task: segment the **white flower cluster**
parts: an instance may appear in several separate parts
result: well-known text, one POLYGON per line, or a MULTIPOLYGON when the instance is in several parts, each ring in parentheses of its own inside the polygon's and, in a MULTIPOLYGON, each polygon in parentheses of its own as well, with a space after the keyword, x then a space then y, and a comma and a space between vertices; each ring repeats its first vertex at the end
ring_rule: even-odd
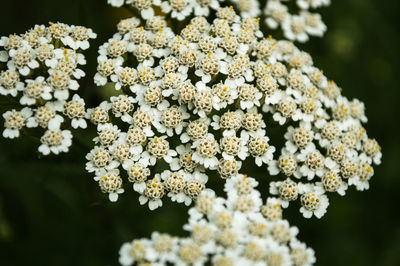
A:
POLYGON ((293 2, 295 1, 277 0, 269 0, 264 8, 265 22, 269 28, 274 29, 281 27, 284 35, 288 40, 302 42, 307 42, 310 36, 322 37, 327 28, 323 22, 320 14, 314 12, 314 9, 321 7, 330 5, 330 0, 296 0, 296 4, 298 8, 297 13, 291 13, 291 11, 286 3, 293 2))
POLYGON ((119 31, 99 49, 98 66, 95 82, 101 86, 113 81, 116 90, 122 93, 89 112, 91 121, 98 125, 98 137, 94 138, 98 144, 88 155, 87 171, 95 173, 103 192, 109 193, 111 201, 115 201, 123 186, 118 166, 122 166, 135 190, 141 194, 139 199, 141 204, 149 203, 150 210, 162 205, 161 199, 165 194, 175 201, 190 204, 205 187, 208 177, 216 175, 226 180, 237 174, 245 160, 250 158, 259 168, 267 165, 270 175, 281 175, 283 180, 270 183, 270 193, 279 197, 283 207, 287 207, 290 201, 301 199, 301 212, 308 218, 312 216, 321 217, 326 211, 328 204, 327 192, 336 192, 343 196, 348 185, 355 185, 358 190, 368 189, 368 180, 373 176, 372 162, 379 165, 381 155, 380 148, 376 141, 368 138, 362 123, 366 121, 363 104, 357 100, 350 101, 341 95, 341 89, 332 81, 328 81, 323 72, 314 66, 310 55, 297 49, 291 41, 276 41, 270 36, 265 39, 259 28, 259 20, 251 17, 242 20, 231 7, 217 8, 216 18, 211 24, 203 17, 195 17, 177 36, 166 25, 166 21, 160 17, 154 17, 141 26, 138 19, 129 19, 121 21, 118 26, 119 31), (270 144, 265 121, 269 118, 287 132, 283 134, 286 141, 279 155, 274 157, 275 147, 270 144), (113 115, 129 125, 123 130, 109 122, 108 112, 111 108, 113 115))
MULTIPOLYGON (((258 21, 252 18, 246 19, 242 23, 231 8, 222 8, 217 11, 218 16, 227 15, 216 19, 211 26, 204 17, 195 17, 189 25, 176 37, 164 20, 158 16, 148 20, 145 26, 139 26, 136 19, 123 20, 117 27, 121 30, 99 49, 98 72, 95 77, 95 82, 99 85, 104 85, 108 81, 114 82, 116 89, 125 93, 114 97, 89 112, 91 121, 98 125, 98 136, 95 140, 99 145, 94 148, 88 156, 87 170, 95 173, 103 192, 109 192, 111 200, 117 200, 116 194, 123 192, 121 179, 117 168, 120 164, 128 172, 129 180, 134 183, 134 189, 141 194, 140 200, 142 204, 149 202, 150 210, 162 205, 161 198, 166 193, 173 201, 184 202, 188 205, 205 187, 207 176, 203 172, 207 170, 218 172, 225 179, 237 174, 241 166, 241 162, 251 156, 260 167, 272 160, 275 148, 269 144, 262 115, 257 109, 261 104, 262 92, 253 84, 255 79, 249 55, 252 46, 258 46, 255 35, 262 35, 258 28, 258 21), (108 112, 111 108, 114 115, 130 125, 127 131, 121 131, 117 126, 109 123, 108 112), (164 163, 164 170, 159 174, 151 173, 149 168, 164 163), (113 170, 117 178, 109 179, 106 174, 113 170), (104 189, 105 177, 112 185, 109 189, 104 189), (219 73, 228 77, 215 79, 219 73), (151 175, 154 179, 146 180, 151 175), (240 107, 235 107, 235 101, 240 107)), ((272 47, 274 40, 265 39, 263 44, 272 47)))
POLYGON ((89 48, 89 39, 97 37, 92 30, 81 26, 71 26, 61 23, 50 23, 50 26, 38 25, 21 35, 12 35, 0 38, 0 63, 2 67, 0 78, 0 94, 7 96, 18 105, 27 106, 19 110, 13 109, 3 114, 4 126, 3 137, 12 139, 20 136, 20 132, 24 127, 31 128, 39 127, 45 130, 40 139, 41 144, 39 150, 42 154, 47 155, 51 153, 57 154, 61 152, 67 152, 69 147, 72 143, 72 135, 70 130, 60 128, 65 116, 74 128, 86 128, 85 113, 85 101, 76 94, 70 97, 70 91, 76 91, 79 87, 77 80, 86 75, 79 67, 86 64, 85 56, 77 51, 89 48))
MULTIPOLYGON (((375 139, 368 138, 366 131, 362 125, 367 119, 364 114, 364 105, 358 100, 351 101, 340 95, 340 88, 332 81, 326 83, 326 78, 318 75, 322 82, 315 81, 317 69, 313 68, 308 72, 297 72, 301 81, 298 85, 303 86, 303 96, 299 93, 298 87, 294 92, 289 82, 287 91, 300 107, 292 116, 292 119, 300 121, 296 126, 289 126, 284 136, 286 142, 278 157, 269 164, 268 168, 270 175, 281 175, 287 179, 270 183, 270 194, 279 196, 282 207, 287 207, 289 202, 300 198, 302 208, 300 210, 307 219, 314 215, 319 218, 325 214, 328 203, 327 193, 337 193, 343 197, 349 185, 354 185, 356 189, 361 191, 369 188, 369 181, 374 173, 372 164, 380 164, 382 155, 380 146, 375 139), (312 93, 316 93, 314 97, 310 97, 304 89, 311 86, 312 93), (314 116, 309 116, 311 108, 314 116)), ((273 118, 281 123, 283 119, 280 113, 275 113, 273 118)), ((263 107, 273 111, 278 107, 263 107)))
POLYGON ((220 0, 126 0, 108 0, 109 4, 115 7, 120 7, 125 5, 139 11, 142 18, 146 20, 151 19, 157 14, 163 14, 163 16, 181 21, 192 16, 209 16, 211 11, 217 11, 223 4, 227 5, 231 4, 230 9, 234 6, 242 18, 259 17, 265 24, 268 28, 273 29, 281 28, 286 39, 293 41, 304 42, 308 41, 309 36, 315 36, 322 37, 326 30, 326 26, 323 22, 320 15, 313 10, 321 7, 330 5, 330 0, 298 0, 294 1, 290 0, 266 0, 264 11, 260 8, 260 0, 234 0, 230 1, 220 0), (297 13, 291 13, 293 8, 289 9, 293 1, 297 13))
POLYGON ((225 182, 226 199, 217 197, 212 190, 205 190, 199 196, 194 207, 189 210, 189 221, 183 228, 190 233, 190 237, 180 238, 156 232, 152 234, 151 239, 139 239, 121 245, 119 262, 123 265, 167 265, 211 265, 224 266, 245 265, 302 266, 313 265, 316 261, 313 250, 297 239, 298 229, 290 226, 287 220, 282 219, 282 211, 279 201, 275 198, 268 198, 264 206, 258 191, 253 188, 259 183, 253 178, 238 174, 225 182))

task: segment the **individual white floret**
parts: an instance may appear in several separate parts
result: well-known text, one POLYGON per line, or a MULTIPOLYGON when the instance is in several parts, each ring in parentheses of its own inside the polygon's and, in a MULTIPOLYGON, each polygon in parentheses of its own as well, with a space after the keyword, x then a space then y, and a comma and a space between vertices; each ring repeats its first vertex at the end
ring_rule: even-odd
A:
POLYGON ((299 190, 301 195, 301 199, 302 207, 301 206, 300 211, 305 218, 311 218, 314 214, 317 218, 321 218, 326 212, 329 204, 328 197, 324 193, 324 189, 318 186, 314 186, 310 184, 299 184, 299 190))
POLYGON ((9 138, 11 139, 16 138, 20 136, 20 131, 26 124, 28 119, 32 116, 32 112, 31 108, 26 107, 17 112, 15 109, 3 113, 4 122, 4 126, 5 128, 2 134, 4 138, 9 138))
POLYGON ((71 131, 67 130, 61 130, 57 125, 49 123, 47 131, 43 135, 40 140, 41 144, 37 150, 44 155, 48 155, 51 153, 58 154, 62 152, 68 152, 69 148, 72 144, 72 135, 71 131))

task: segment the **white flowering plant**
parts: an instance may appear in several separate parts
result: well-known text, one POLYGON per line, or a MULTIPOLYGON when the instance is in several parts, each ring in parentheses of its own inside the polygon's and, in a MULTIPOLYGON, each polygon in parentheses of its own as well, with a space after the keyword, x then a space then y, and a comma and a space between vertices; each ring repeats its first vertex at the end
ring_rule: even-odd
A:
POLYGON ((153 211, 161 207, 167 198, 188 209, 189 219, 183 227, 191 236, 184 238, 156 232, 148 239, 140 239, 121 245, 119 262, 123 265, 201 265, 209 263, 221 265, 313 265, 316 260, 313 250, 297 239, 298 230, 282 217, 283 209, 297 207, 304 218, 321 217, 327 212, 330 194, 344 195, 352 186, 361 191, 369 188, 369 182, 374 173, 373 166, 380 164, 382 153, 378 142, 367 135, 364 125, 367 121, 364 104, 357 99, 351 100, 342 95, 340 87, 315 66, 310 54, 297 48, 294 42, 307 42, 310 36, 322 36, 326 29, 320 15, 312 12, 316 8, 329 5, 329 0, 268 1, 248 0, 223 1, 215 0, 107 0, 114 7, 127 7, 135 16, 119 21, 116 34, 98 48, 97 71, 92 80, 99 92, 111 87, 114 95, 87 109, 84 97, 79 94, 79 80, 86 75, 80 67, 87 63, 82 51, 89 49, 89 40, 97 37, 90 28, 59 23, 35 26, 23 34, 0 38, 0 94, 21 107, 4 112, 3 137, 12 139, 30 134, 30 128, 41 128, 39 152, 44 155, 67 153, 73 142, 73 130, 78 129, 96 128, 97 135, 86 155, 86 170, 112 203, 127 193, 138 193, 138 203, 153 211), (246 171, 255 166, 263 173, 263 181, 247 176, 246 171), (283 39, 274 38, 269 31, 281 27, 283 39), (226 195, 217 195, 217 183, 222 184, 226 195), (258 186, 260 181, 269 183, 267 187, 258 186))
POLYGON ((19 103, 22 108, 9 110, 3 114, 4 124, 3 137, 12 139, 24 134, 28 134, 27 129, 40 127, 44 133, 40 138, 40 144, 38 151, 44 155, 57 154, 67 152, 72 143, 72 129, 81 128, 86 128, 87 124, 84 118, 86 114, 85 102, 76 92, 79 88, 78 80, 86 75, 79 67, 86 64, 85 57, 82 52, 89 48, 89 40, 97 37, 91 29, 81 26, 72 26, 62 23, 49 23, 49 26, 37 25, 23 34, 18 35, 14 34, 0 39, 0 61, 3 65, 0 81, 0 94, 9 97, 11 101, 19 103))

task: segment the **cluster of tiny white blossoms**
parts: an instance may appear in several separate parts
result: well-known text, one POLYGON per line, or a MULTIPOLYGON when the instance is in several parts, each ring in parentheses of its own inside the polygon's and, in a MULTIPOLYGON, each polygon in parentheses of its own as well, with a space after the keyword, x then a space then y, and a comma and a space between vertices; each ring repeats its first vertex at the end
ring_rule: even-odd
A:
MULTIPOLYGON (((92 111, 91 121, 98 125, 98 137, 94 140, 99 143, 88 156, 87 170, 96 173, 96 177, 103 191, 110 193, 110 199, 115 200, 118 193, 122 193, 122 182, 117 169, 120 164, 128 172, 129 180, 134 183, 133 188, 141 194, 140 200, 142 204, 149 202, 150 210, 162 205, 161 199, 165 194, 175 201, 190 204, 205 187, 207 180, 206 170, 215 172, 225 179, 237 174, 241 166, 241 162, 251 156, 260 167, 272 160, 275 148, 269 144, 262 115, 257 109, 264 94, 252 84, 255 79, 248 54, 252 45, 257 45, 256 33, 260 35, 257 20, 252 18, 246 19, 242 23, 231 7, 218 9, 217 18, 211 26, 204 17, 194 17, 189 25, 183 29, 180 36, 174 34, 161 17, 154 17, 140 27, 137 19, 129 19, 121 21, 118 26, 119 32, 99 49, 98 72, 95 76, 95 84, 104 85, 109 81, 115 82, 115 89, 124 93, 110 99, 96 109, 107 115, 110 108, 114 115, 129 124, 129 129, 122 131, 102 116, 98 117, 96 112, 92 111), (164 164, 164 170, 157 174, 149 169, 164 164), (105 173, 114 172, 117 178, 110 179, 105 173), (103 188, 105 183, 114 185, 108 188, 103 188), (218 74, 228 76, 225 78, 216 78, 218 74), (103 153, 107 154, 107 161, 103 157, 103 153)), ((271 46, 275 41, 265 39, 265 45, 271 46)))
MULTIPOLYGON (((329 204, 327 193, 337 193, 343 197, 349 185, 354 185, 356 189, 361 191, 369 188, 369 181, 374 173, 373 164, 379 165, 381 161, 381 148, 375 139, 368 138, 366 131, 362 124, 367 121, 364 111, 364 104, 357 100, 350 101, 340 94, 341 89, 332 81, 327 82, 325 78, 319 70, 313 67, 308 70, 304 70, 304 65, 302 69, 291 70, 293 80, 288 80, 286 93, 295 104, 291 119, 299 122, 295 125, 289 126, 284 136, 286 142, 280 153, 268 166, 269 175, 283 175, 284 180, 270 183, 270 193, 279 197, 282 207, 286 208, 290 202, 300 199, 301 205, 300 211, 304 217, 309 218, 314 214, 318 219, 324 215, 329 204)), ((275 112, 273 118, 283 124, 285 119, 280 112, 275 112)), ((267 111, 279 111, 279 105, 274 107, 264 105, 263 109, 267 111)))
POLYGON ((56 154, 67 151, 72 143, 72 135, 70 130, 60 128, 65 119, 71 124, 72 128, 86 128, 87 124, 84 118, 86 113, 84 100, 76 93, 71 97, 71 91, 77 91, 79 87, 77 80, 86 75, 79 67, 86 64, 85 56, 78 51, 89 49, 89 39, 97 37, 93 30, 80 26, 71 26, 61 23, 50 23, 51 26, 37 25, 23 34, 18 35, 14 34, 0 39, 0 64, 1 68, 0 83, 0 94, 9 97, 11 101, 22 108, 18 110, 14 109, 3 113, 4 125, 3 137, 12 139, 21 136, 20 131, 24 131, 28 128, 42 127, 44 133, 40 138, 40 145, 38 150, 45 155, 52 153, 56 154))
POLYGON ((330 0, 288 0, 290 1, 282 0, 269 0, 264 8, 265 22, 269 28, 274 29, 281 28, 286 39, 293 41, 304 42, 308 41, 309 36, 313 36, 322 37, 327 28, 323 22, 320 13, 315 13, 315 9, 325 6, 330 6, 330 0), (289 8, 288 3, 295 2, 297 7, 295 11, 289 8))
POLYGON ((304 42, 308 41, 309 36, 315 36, 322 37, 326 30, 326 26, 323 22, 320 14, 315 12, 315 9, 330 5, 330 0, 267 0, 263 12, 259 0, 232 0, 230 1, 220 0, 126 0, 108 0, 109 4, 115 7, 127 6, 139 12, 141 17, 145 19, 151 19, 157 14, 161 13, 168 18, 175 19, 181 21, 192 16, 209 16, 211 11, 217 11, 223 5, 229 5, 234 6, 242 18, 259 17, 269 29, 276 29, 280 27, 283 32, 285 38, 292 41, 304 42))
POLYGON ((237 174, 225 182, 226 199, 217 197, 213 191, 206 189, 198 196, 195 206, 190 209, 188 222, 183 228, 190 233, 190 237, 175 237, 162 233, 154 232, 150 239, 137 239, 122 245, 119 260, 122 265, 204 265, 231 266, 235 265, 302 266, 313 265, 316 261, 313 250, 297 239, 298 229, 289 225, 288 221, 282 218, 282 209, 278 199, 269 197, 264 205, 260 196, 260 192, 254 188, 258 183, 255 179, 241 174, 237 174))
POLYGON ((216 176, 226 180, 237 174, 245 160, 268 169, 270 175, 279 175, 281 180, 270 184, 269 193, 278 197, 283 207, 287 207, 290 201, 300 199, 302 214, 309 219, 313 215, 319 218, 323 216, 329 203, 327 193, 344 194, 349 185, 353 185, 359 190, 367 189, 373 173, 372 163, 379 164, 381 156, 380 147, 375 140, 368 137, 362 123, 367 122, 363 103, 357 100, 349 100, 341 95, 341 90, 333 81, 329 81, 322 71, 314 66, 310 54, 299 50, 291 41, 279 41, 269 36, 265 38, 259 28, 259 20, 252 17, 241 19, 230 6, 216 9, 216 17, 212 22, 201 16, 195 17, 176 35, 163 18, 158 16, 153 17, 141 25, 140 20, 135 18, 122 20, 118 25, 118 32, 99 49, 98 71, 94 78, 96 84, 101 85, 111 81, 119 94, 88 112, 90 120, 98 126, 98 136, 94 140, 98 144, 87 156, 87 170, 94 173, 102 191, 109 194, 110 200, 116 201, 119 194, 124 192, 120 169, 121 165, 139 195, 140 204, 148 204, 152 210, 162 205, 162 199, 165 194, 174 201, 183 202, 188 205, 205 189, 207 180, 216 176), (283 130, 286 141, 279 154, 274 157, 275 147, 271 145, 268 135, 269 126, 265 122, 269 118, 283 130), (110 124, 109 110, 116 117, 120 117, 125 125, 110 124))

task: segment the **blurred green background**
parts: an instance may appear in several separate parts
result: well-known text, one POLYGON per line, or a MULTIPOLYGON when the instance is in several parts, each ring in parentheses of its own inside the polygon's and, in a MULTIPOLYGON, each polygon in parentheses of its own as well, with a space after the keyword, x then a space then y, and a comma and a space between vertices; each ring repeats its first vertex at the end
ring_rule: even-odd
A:
MULTIPOLYGON (((400 171, 399 66, 399 56, 400 38, 398 25, 399 0, 355 0, 349 1, 333 0, 331 7, 320 10, 328 29, 324 39, 313 38, 308 44, 300 46, 312 54, 315 64, 321 68, 328 77, 335 80, 343 89, 345 95, 351 98, 355 97, 365 102, 369 121, 366 127, 370 136, 377 138, 383 148, 383 164, 375 169, 370 190, 360 193, 351 188, 345 197, 330 195, 329 211, 322 220, 315 219, 307 220, 302 218, 297 209, 288 210, 285 217, 300 228, 299 238, 315 249, 317 257, 317 265, 400 265, 400 179, 398 175, 400 171)), ((121 244, 134 238, 147 237, 155 230, 183 235, 181 227, 187 218, 184 208, 165 199, 164 207, 153 212, 148 211, 147 206, 139 206, 136 193, 128 190, 116 204, 111 204, 84 169, 87 148, 74 146, 69 154, 38 160, 35 144, 21 137, 16 141, 0 138, 0 265, 117 265, 118 251, 121 244)), ((116 9, 106 5, 106 0, 73 0, 65 1, 41 0, 27 1, 1 1, 0 36, 23 32, 35 24, 44 24, 49 21, 88 26, 98 33, 98 38, 90 44, 92 48, 86 53, 89 62, 85 69, 88 77, 81 83, 81 92, 93 105, 99 102, 96 89, 92 83, 96 63, 97 47, 111 37, 119 20, 129 16, 128 11, 116 9)), ((79 137, 93 138, 94 130, 88 132, 78 131, 79 137)), ((1 114, 7 107, 0 105, 1 114)))

